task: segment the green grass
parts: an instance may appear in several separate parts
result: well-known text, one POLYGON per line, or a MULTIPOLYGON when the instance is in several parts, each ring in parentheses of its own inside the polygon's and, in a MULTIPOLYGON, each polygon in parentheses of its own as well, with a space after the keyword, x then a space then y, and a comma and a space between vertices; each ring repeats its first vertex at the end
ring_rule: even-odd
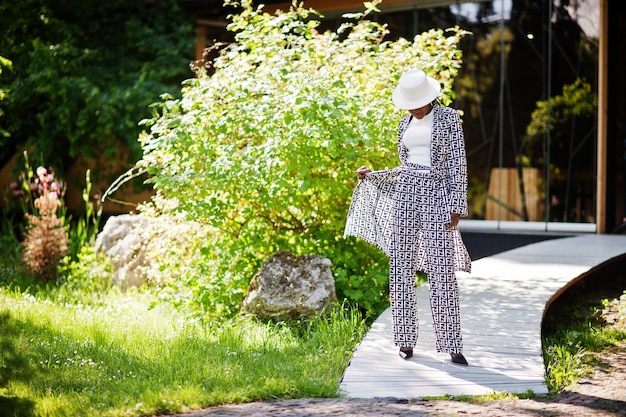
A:
POLYGON ((12 343, 14 350, 28 365, 28 371, 20 377, 10 378, 0 396, 34 400, 35 416, 136 416, 175 412, 216 404, 279 398, 322 397, 339 397, 339 381, 354 348, 367 329, 357 310, 337 309, 326 318, 319 318, 307 323, 263 323, 251 317, 240 317, 222 322, 207 322, 160 304, 155 309, 153 296, 137 292, 123 293, 112 291, 90 304, 67 302, 68 293, 60 297, 53 288, 35 293, 5 286, 0 292, 0 313, 2 317, 2 338, 12 343))
POLYGON ((543 351, 547 374, 547 383, 550 393, 556 394, 587 375, 591 365, 597 362, 599 352, 626 339, 626 272, 626 261, 621 261, 595 273, 574 285, 561 295, 547 310, 543 325, 543 351))

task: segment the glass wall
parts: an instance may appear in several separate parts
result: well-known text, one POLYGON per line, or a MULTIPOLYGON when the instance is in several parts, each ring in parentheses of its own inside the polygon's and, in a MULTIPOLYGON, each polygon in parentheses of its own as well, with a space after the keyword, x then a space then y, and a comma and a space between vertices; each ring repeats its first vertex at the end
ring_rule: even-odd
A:
POLYGON ((584 223, 595 225, 597 84, 599 20, 599 0, 495 0, 476 2, 452 2, 448 5, 434 8, 419 8, 420 1, 408 9, 382 12, 378 18, 390 28, 392 37, 410 37, 434 27, 444 28, 456 25, 472 32, 462 45, 464 63, 456 85, 457 98, 453 106, 463 111, 470 178, 470 219, 495 221, 497 225, 512 222, 536 222, 547 229, 556 223, 562 226, 584 223))

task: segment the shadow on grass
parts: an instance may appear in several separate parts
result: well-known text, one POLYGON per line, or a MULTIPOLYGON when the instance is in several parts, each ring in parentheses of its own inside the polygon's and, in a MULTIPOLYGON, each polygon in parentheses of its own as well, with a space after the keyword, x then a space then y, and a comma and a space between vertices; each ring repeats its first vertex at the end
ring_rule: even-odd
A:
POLYGON ((10 382, 15 381, 27 381, 31 372, 31 368, 29 362, 20 352, 18 343, 20 336, 21 330, 11 318, 9 312, 0 312, 0 416, 29 417, 34 415, 34 401, 29 399, 2 395, 2 390, 7 387, 10 382))

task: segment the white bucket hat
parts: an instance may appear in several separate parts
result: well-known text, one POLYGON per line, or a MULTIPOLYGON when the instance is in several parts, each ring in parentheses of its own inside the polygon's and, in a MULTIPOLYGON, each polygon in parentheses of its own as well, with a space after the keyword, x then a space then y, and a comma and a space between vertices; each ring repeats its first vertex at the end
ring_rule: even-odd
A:
POLYGON ((413 69, 408 71, 401 76, 398 85, 394 90, 392 94, 392 100, 395 106, 403 110, 413 110, 424 106, 433 101, 440 94, 441 86, 438 81, 433 78, 428 76, 421 70, 417 69, 413 69))

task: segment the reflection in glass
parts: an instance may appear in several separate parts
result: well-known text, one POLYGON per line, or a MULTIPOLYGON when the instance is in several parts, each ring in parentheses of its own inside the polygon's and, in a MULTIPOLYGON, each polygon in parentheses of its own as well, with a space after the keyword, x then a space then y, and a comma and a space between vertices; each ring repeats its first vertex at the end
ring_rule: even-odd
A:
POLYGON ((497 0, 468 3, 451 2, 445 6, 421 9, 415 6, 410 10, 383 13, 379 19, 389 25, 392 36, 412 38, 416 34, 435 27, 444 28, 457 25, 472 32, 462 46, 464 63, 456 85, 457 99, 453 106, 463 111, 470 175, 470 219, 591 223, 595 222, 596 123, 597 108, 598 0, 497 0))

